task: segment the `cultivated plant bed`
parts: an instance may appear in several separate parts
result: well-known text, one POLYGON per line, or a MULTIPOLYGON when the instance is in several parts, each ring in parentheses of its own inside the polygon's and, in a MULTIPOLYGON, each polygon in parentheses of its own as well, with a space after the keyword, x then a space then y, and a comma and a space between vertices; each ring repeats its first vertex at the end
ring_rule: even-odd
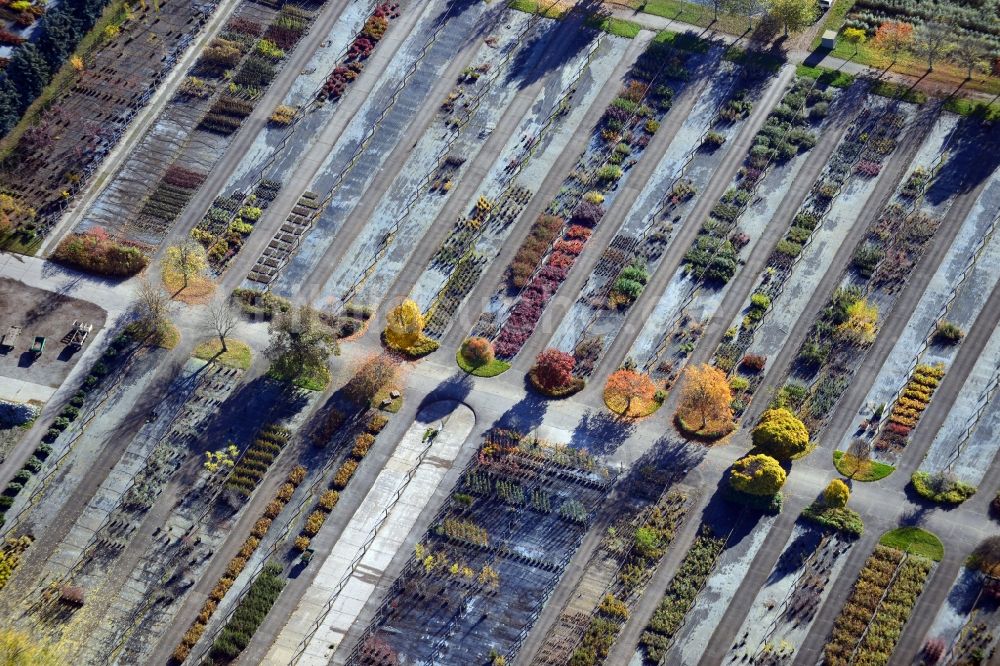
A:
POLYGON ((912 555, 893 547, 878 544, 861 571, 850 597, 836 619, 830 636, 824 648, 824 655, 827 663, 851 663, 855 661, 873 664, 884 664, 888 662, 904 626, 933 567, 933 561, 919 555, 912 555))
POLYGON ((764 664, 781 663, 797 654, 808 634, 819 610, 829 594, 831 581, 836 580, 846 562, 852 544, 851 540, 810 525, 797 524, 763 587, 757 593, 748 615, 736 635, 737 641, 727 654, 727 660, 740 661, 749 659, 750 663, 764 664))
POLYGON ((429 335, 439 338, 450 325, 453 316, 476 284, 489 262, 498 255, 532 194, 530 187, 541 181, 556 158, 557 146, 568 140, 621 57, 625 47, 621 41, 601 37, 586 51, 579 53, 558 81, 563 86, 553 102, 549 93, 541 93, 494 163, 480 192, 469 208, 471 212, 456 223, 454 230, 438 249, 428 266, 416 281, 412 294, 427 314, 429 335))
POLYGON ((722 137, 735 137, 748 116, 761 87, 752 74, 723 60, 722 75, 714 77, 682 125, 647 185, 634 204, 583 288, 581 297, 574 303, 553 337, 554 346, 577 354, 580 375, 590 374, 602 355, 604 349, 623 327, 630 307, 642 293, 650 277, 657 269, 679 227, 685 223, 697 192, 706 185, 723 158, 724 151, 707 151, 700 149, 702 139, 709 131, 722 137))
POLYGON ((448 658, 472 664, 500 654, 511 660, 518 650, 524 631, 531 626, 587 529, 590 517, 610 486, 599 475, 568 473, 563 464, 584 459, 575 454, 561 464, 568 451, 525 439, 513 432, 491 432, 446 504, 416 548, 415 556, 394 584, 367 635, 406 659, 448 658), (430 629, 442 636, 463 636, 462 641, 448 640, 430 642, 418 639, 430 629), (454 611, 470 602, 481 609, 471 615, 454 611))
POLYGON ((626 173, 625 168, 635 163, 648 142, 653 127, 646 120, 661 121, 671 106, 677 82, 688 79, 687 60, 697 61, 692 55, 675 49, 665 43, 654 41, 632 68, 622 91, 607 109, 586 150, 560 193, 537 224, 538 231, 523 242, 508 271, 508 286, 512 294, 504 299, 502 323, 476 327, 475 333, 493 338, 498 356, 507 360, 516 355, 533 331, 548 299, 565 279, 594 229, 603 217, 626 173))

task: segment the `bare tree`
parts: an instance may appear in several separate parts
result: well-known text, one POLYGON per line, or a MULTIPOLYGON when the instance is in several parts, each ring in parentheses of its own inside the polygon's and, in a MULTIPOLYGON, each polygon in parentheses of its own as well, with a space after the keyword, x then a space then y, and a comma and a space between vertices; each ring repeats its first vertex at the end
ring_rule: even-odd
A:
POLYGON ((140 322, 147 332, 152 333, 159 330, 168 319, 171 303, 164 291, 151 283, 143 277, 140 282, 138 292, 138 300, 136 308, 140 322))
POLYGON ((911 48, 915 54, 926 59, 928 63, 928 71, 933 71, 935 62, 947 55, 951 47, 951 29, 947 24, 937 21, 930 21, 917 28, 911 48))
POLYGON ((229 299, 225 297, 219 297, 212 302, 208 309, 208 317, 212 328, 220 340, 222 352, 227 352, 226 338, 236 327, 240 321, 239 315, 229 299))
POLYGON ((970 35, 965 35, 955 43, 950 55, 951 60, 956 64, 965 68, 967 73, 966 80, 970 80, 976 70, 985 71, 987 67, 987 60, 989 53, 987 45, 981 40, 970 35))

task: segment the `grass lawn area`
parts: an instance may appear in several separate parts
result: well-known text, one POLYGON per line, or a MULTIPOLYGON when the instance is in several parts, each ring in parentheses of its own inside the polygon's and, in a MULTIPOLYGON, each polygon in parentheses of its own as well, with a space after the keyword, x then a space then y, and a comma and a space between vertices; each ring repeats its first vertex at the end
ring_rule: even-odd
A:
POLYGON ((165 322, 156 342, 156 346, 169 350, 175 348, 181 339, 181 334, 178 328, 172 322, 165 322))
POLYGON ((851 459, 845 460, 845 452, 837 450, 833 454, 834 463, 837 470, 844 476, 853 480, 867 482, 880 480, 886 477, 893 472, 895 468, 891 465, 886 464, 874 461, 868 461, 859 465, 851 459))
POLYGON ((456 361, 459 367, 464 371, 474 376, 487 378, 497 376, 508 370, 511 367, 509 363, 499 359, 494 359, 492 362, 478 366, 475 366, 469 363, 462 354, 460 349, 456 354, 456 361))
POLYGON ((1000 120, 1000 103, 994 102, 988 104, 984 102, 971 100, 958 97, 952 97, 945 102, 944 109, 963 116, 976 116, 985 120, 994 121, 1000 120))
POLYGON ((916 527, 903 527, 884 534, 879 540, 879 544, 938 561, 942 560, 944 553, 944 547, 940 539, 929 531, 916 527))
POLYGON ((702 53, 706 53, 709 49, 710 45, 708 41, 700 39, 691 33, 686 32, 680 33, 667 30, 663 30, 654 37, 653 42, 668 44, 676 48, 693 52, 702 53))
POLYGON ((712 27, 718 30, 735 35, 740 35, 748 30, 748 21, 746 17, 720 12, 718 20, 714 20, 714 9, 710 6, 704 6, 682 0, 628 0, 628 6, 641 12, 703 27, 712 27))
POLYGON ((194 351, 193 356, 197 358, 209 361, 213 361, 225 366, 245 370, 249 369, 252 359, 252 353, 247 343, 234 339, 226 339, 227 351, 223 352, 221 343, 217 337, 199 344, 194 351))
POLYGON ((308 374, 304 374, 294 377, 284 377, 272 370, 267 371, 267 376, 278 381, 289 382, 298 388, 313 391, 323 391, 327 386, 331 379, 330 373, 328 368, 324 367, 319 372, 308 374))
POLYGON ((811 46, 812 51, 820 47, 823 33, 827 30, 839 31, 844 22, 847 14, 853 7, 856 0, 835 0, 831 8, 826 14, 821 27, 817 32, 811 46))
MULTIPOLYGON (((927 77, 923 80, 938 83, 946 89, 950 87, 957 90, 961 84, 963 89, 972 89, 995 95, 1000 93, 1000 78, 978 76, 969 81, 965 81, 965 70, 947 62, 937 62, 933 72, 927 73, 927 60, 905 53, 899 55, 895 64, 891 65, 891 71, 898 74, 903 74, 917 78, 927 77)), ((891 58, 883 55, 869 43, 860 45, 855 54, 855 46, 838 37, 836 47, 829 54, 835 57, 885 70, 891 63, 891 58)))
POLYGON ((802 64, 796 65, 796 72, 798 76, 810 78, 816 80, 820 83, 839 88, 846 88, 853 84, 856 78, 853 75, 823 67, 815 67, 802 64))
POLYGON ((627 20, 611 17, 604 18, 596 16, 592 16, 587 19, 586 24, 590 27, 601 30, 615 36, 630 39, 635 38, 643 27, 640 24, 627 20))
POLYGON ((0 235, 0 249, 7 251, 25 255, 35 255, 42 244, 44 237, 40 235, 33 236, 30 241, 26 241, 22 231, 14 229, 9 232, 0 235))
POLYGON ((567 14, 569 10, 568 6, 558 0, 511 0, 507 5, 513 9, 529 13, 538 14, 548 18, 557 19, 561 19, 567 14))
POLYGON ((190 304, 200 304, 208 302, 215 290, 215 283, 210 279, 201 275, 192 275, 188 277, 188 283, 185 288, 183 275, 176 271, 164 267, 162 274, 163 284, 172 298, 190 304))
POLYGON ((403 400, 401 387, 389 385, 384 387, 372 398, 371 405, 372 409, 382 409, 387 412, 396 413, 401 409, 403 400), (389 393, 394 390, 400 391, 400 396, 392 400, 389 393), (391 400, 391 401, 384 409, 381 405, 384 400, 391 400))

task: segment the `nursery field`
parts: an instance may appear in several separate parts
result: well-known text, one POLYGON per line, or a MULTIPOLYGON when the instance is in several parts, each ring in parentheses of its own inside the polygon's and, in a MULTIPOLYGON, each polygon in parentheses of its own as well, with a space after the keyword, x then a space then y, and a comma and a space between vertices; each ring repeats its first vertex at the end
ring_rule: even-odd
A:
MULTIPOLYGON (((799 40, 764 51, 748 39, 661 29, 675 13, 709 25, 711 3, 602 3, 448 0, 222 0, 218 3, 110 2, 76 56, 61 53, 53 84, 0 149, 0 611, 6 640, 79 664, 605 665, 994 663, 1000 648, 1000 125, 982 114, 959 114, 955 102, 890 84, 881 70, 802 62, 799 40)), ((33 51, 33 24, 57 31, 59 2, 0 6, 2 48, 33 51)), ((870 32, 892 17, 930 21, 914 3, 861 0, 830 10, 870 32)), ((998 33, 963 3, 937 2, 962 37, 995 44, 998 33)), ((25 70, 21 54, 0 77, 0 100, 25 70)))

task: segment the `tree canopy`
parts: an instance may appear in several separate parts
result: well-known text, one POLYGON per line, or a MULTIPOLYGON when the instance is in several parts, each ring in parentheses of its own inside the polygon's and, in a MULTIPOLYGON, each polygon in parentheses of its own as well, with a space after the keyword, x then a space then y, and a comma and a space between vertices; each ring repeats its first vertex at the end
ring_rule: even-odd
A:
POLYGON ((731 468, 729 481, 732 487, 738 491, 753 495, 766 496, 773 496, 780 490, 786 479, 786 473, 777 460, 770 456, 763 454, 755 454, 746 456, 736 461, 731 468))
POLYGON ((765 410, 757 426, 753 430, 751 435, 754 446, 779 459, 787 459, 804 452, 808 449, 809 441, 809 433, 803 422, 787 409, 783 408, 765 410))
POLYGON ((724 372, 707 364, 685 368, 677 415, 686 427, 699 431, 710 429, 714 430, 729 429, 733 416, 730 404, 732 400, 730 385, 724 372))

